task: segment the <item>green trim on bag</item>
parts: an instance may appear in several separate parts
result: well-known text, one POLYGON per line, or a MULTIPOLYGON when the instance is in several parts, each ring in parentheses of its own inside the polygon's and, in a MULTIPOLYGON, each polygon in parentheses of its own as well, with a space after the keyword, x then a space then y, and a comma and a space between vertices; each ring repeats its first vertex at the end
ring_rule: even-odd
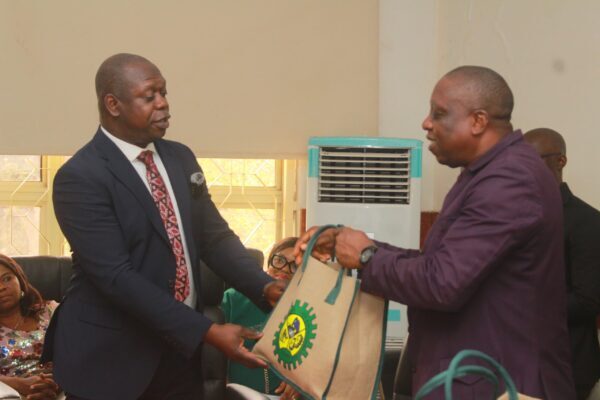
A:
POLYGON ((482 359, 492 366, 493 370, 497 372, 504 383, 510 400, 518 400, 516 388, 512 379, 504 367, 491 357, 483 352, 475 350, 462 350, 453 357, 447 370, 436 375, 428 381, 420 388, 415 397, 415 400, 421 399, 439 386, 444 385, 445 399, 452 400, 452 382, 454 378, 460 377, 471 374, 479 375, 484 377, 490 381, 494 386, 494 390, 495 394, 493 398, 497 398, 500 394, 498 393, 499 379, 493 371, 488 368, 480 366, 459 366, 460 362, 465 358, 469 357, 482 359))
MULTIPOLYGON (((327 395, 331 387, 339 361, 340 353, 349 319, 348 316, 345 320, 344 327, 341 333, 341 337, 336 351, 336 355, 333 366, 329 381, 323 393, 322 400, 326 400, 327 395)), ((360 284, 358 280, 355 281, 355 288, 353 296, 350 304, 352 304, 348 310, 348 315, 351 314, 354 303, 355 300, 360 288, 360 284)))
POLYGON ((344 268, 341 267, 338 273, 338 276, 335 285, 327 296, 325 300, 326 304, 334 305, 341 291, 342 284, 343 282, 344 272, 344 268))
MULTIPOLYGON (((371 400, 376 400, 377 398, 379 382, 380 382, 383 369, 383 365, 385 352, 387 323, 386 318, 382 318, 382 336, 380 353, 378 370, 374 384, 373 390, 372 391, 371 400)), ((384 315, 388 315, 388 309, 389 301, 385 299, 384 315)))
POLYGON ((279 372, 272 364, 267 362, 268 368, 281 380, 285 382, 296 390, 296 391, 302 395, 302 397, 308 400, 318 400, 313 397, 307 393, 305 392, 294 383, 281 374, 279 372))
MULTIPOLYGON (((313 235, 309 241, 303 255, 302 264, 300 268, 304 274, 307 266, 313 250, 313 248, 320 234, 324 231, 328 229, 337 227, 341 227, 342 225, 327 224, 329 225, 324 225, 318 228, 318 229, 313 235)), ((302 280, 303 276, 298 280, 297 285, 299 285, 302 280)))
MULTIPOLYGON (((453 370, 452 374, 448 374, 448 371, 444 371, 436 375, 432 378, 420 389, 415 398, 420 400, 421 399, 439 386, 443 385, 447 377, 448 376, 452 376, 452 379, 459 378, 469 375, 477 375, 482 376, 489 380, 492 385, 494 390, 493 399, 498 398, 500 394, 498 389, 499 385, 498 379, 494 373, 485 367, 473 365, 468 365, 466 366, 460 366, 453 370)), ((451 400, 452 396, 443 398, 451 400)))
POLYGON ((317 240, 321 233, 328 229, 342 227, 342 225, 329 224, 320 226, 310 239, 308 243, 305 251, 303 257, 301 269, 305 271, 308 261, 312 253, 315 244, 317 240))

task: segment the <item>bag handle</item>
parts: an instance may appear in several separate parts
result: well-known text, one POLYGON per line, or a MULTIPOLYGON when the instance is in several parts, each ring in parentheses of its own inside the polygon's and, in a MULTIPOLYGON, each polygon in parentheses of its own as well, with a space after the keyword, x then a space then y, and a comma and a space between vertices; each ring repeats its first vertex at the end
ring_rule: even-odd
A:
POLYGON ((444 385, 445 400, 452 400, 452 383, 453 379, 467 375, 473 374, 482 376, 492 382, 494 386, 494 400, 498 397, 499 380, 495 372, 499 374, 506 387, 506 390, 510 400, 518 400, 516 388, 513 381, 505 368, 490 356, 482 352, 475 350, 462 350, 454 356, 447 370, 436 375, 423 385, 416 395, 415 400, 421 399, 439 386, 444 385), (469 357, 482 359, 492 366, 494 370, 481 366, 476 366, 472 365, 466 366, 458 366, 464 359, 469 357))
MULTIPOLYGON (((315 232, 311 238, 308 243, 305 251, 303 257, 301 269, 303 273, 305 272, 307 265, 319 236, 327 229, 336 228, 342 227, 343 225, 328 224, 319 227, 315 232)), ((341 290, 341 286, 343 281, 344 269, 340 268, 337 279, 336 278, 336 283, 327 296, 325 302, 331 305, 334 305, 341 290)), ((298 283, 299 284, 301 280, 299 280, 298 283)))
POLYGON ((303 273, 305 271, 308 261, 311 256, 315 244, 319 237, 324 231, 328 229, 342 227, 342 225, 329 224, 320 226, 317 230, 313 235, 309 241, 303 256, 302 264, 301 268, 303 273))

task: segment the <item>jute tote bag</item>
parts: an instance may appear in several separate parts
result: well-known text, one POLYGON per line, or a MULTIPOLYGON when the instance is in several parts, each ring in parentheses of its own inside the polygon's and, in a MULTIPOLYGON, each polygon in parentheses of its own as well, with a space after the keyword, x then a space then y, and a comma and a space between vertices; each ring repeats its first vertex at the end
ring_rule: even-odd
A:
POLYGON ((270 316, 263 330, 264 335, 255 345, 253 352, 265 359, 274 372, 309 399, 349 400, 375 399, 380 376, 384 351, 387 302, 380 298, 360 291, 360 281, 346 274, 345 270, 335 263, 325 264, 311 257, 312 249, 319 234, 330 226, 324 226, 316 233, 308 244, 302 264, 290 282, 288 287, 270 316))

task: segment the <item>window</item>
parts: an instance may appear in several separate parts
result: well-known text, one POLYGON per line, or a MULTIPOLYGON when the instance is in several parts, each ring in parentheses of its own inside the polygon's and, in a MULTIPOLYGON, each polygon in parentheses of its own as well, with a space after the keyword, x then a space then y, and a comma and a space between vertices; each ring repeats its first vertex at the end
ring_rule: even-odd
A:
MULTIPOLYGON (((295 188, 295 161, 232 159, 197 159, 204 171, 212 198, 224 217, 245 245, 267 252, 276 240, 294 234, 295 228, 293 215, 295 188)), ((54 216, 51 200, 52 182, 56 171, 68 157, 56 156, 0 156, 0 252, 10 255, 70 255, 70 250, 54 216)))
POLYGON ((6 227, 0 231, 0 253, 7 254, 35 254, 39 253, 40 236, 40 207, 0 206, 0 226, 6 227))
POLYGON ((41 182, 42 156, 26 156, 4 155, 0 157, 0 182, 41 182))
POLYGON ((204 171, 212 198, 223 216, 246 246, 256 248, 266 253, 275 241, 285 236, 292 235, 292 229, 283 222, 291 219, 287 214, 284 204, 285 192, 292 190, 290 183, 284 179, 284 171, 289 170, 293 162, 269 159, 254 160, 244 159, 197 159, 204 171))
POLYGON ((0 155, 0 252, 11 255, 62 254, 64 239, 61 234, 52 210, 50 189, 52 180, 57 167, 62 163, 63 157, 57 157, 26 155, 21 156, 11 155, 0 155))

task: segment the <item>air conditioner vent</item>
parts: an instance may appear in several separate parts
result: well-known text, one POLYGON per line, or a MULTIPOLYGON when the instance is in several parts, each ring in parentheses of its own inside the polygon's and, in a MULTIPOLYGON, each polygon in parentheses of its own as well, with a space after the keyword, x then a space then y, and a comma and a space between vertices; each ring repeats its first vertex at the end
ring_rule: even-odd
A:
POLYGON ((410 198, 410 148, 336 147, 321 147, 319 154, 319 202, 352 203, 370 203, 409 204, 410 198))

